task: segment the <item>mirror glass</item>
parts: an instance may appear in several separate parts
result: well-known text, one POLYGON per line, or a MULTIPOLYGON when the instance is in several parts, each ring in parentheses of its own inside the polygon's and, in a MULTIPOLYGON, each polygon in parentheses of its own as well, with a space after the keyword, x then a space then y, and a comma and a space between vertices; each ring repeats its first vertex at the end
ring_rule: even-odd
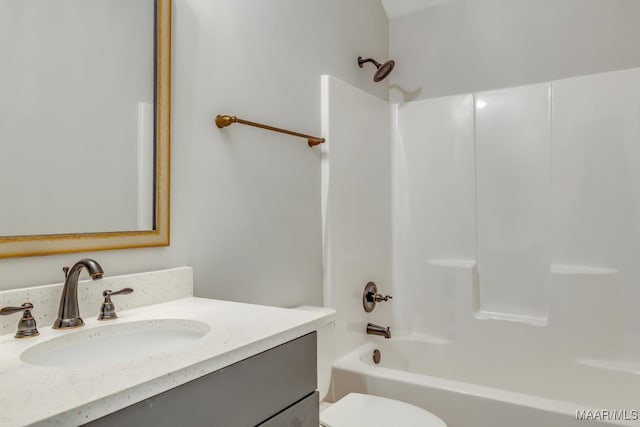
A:
POLYGON ((59 252, 156 245, 148 242, 130 240, 118 244, 122 237, 149 237, 149 233, 167 235, 162 244, 168 244, 168 230, 161 230, 163 224, 167 226, 168 204, 168 147, 170 48, 170 2, 160 0, 0 0, 0 194, 0 256, 13 253, 7 244, 35 238, 41 244, 17 255, 58 252, 53 245, 57 236, 66 241, 59 252), (91 236, 99 238, 101 244, 81 245, 91 236), (71 244, 75 236, 80 245, 71 244))

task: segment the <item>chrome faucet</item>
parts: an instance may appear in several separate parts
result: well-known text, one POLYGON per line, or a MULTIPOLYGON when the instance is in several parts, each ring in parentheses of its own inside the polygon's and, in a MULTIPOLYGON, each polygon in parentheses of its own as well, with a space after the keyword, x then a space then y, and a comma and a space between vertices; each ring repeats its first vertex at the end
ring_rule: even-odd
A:
POLYGON ((92 280, 101 279, 104 273, 101 267, 95 260, 89 259, 82 259, 75 264, 70 270, 66 267, 64 269, 66 278, 60 301, 57 319, 56 319, 51 328, 58 329, 71 328, 83 326, 84 322, 80 317, 79 311, 77 290, 78 284, 78 278, 83 267, 86 268, 92 280))
POLYGON ((368 323, 367 325, 366 332, 368 334, 374 335, 383 336, 388 339, 392 337, 391 336, 390 328, 377 325, 372 323, 368 323))

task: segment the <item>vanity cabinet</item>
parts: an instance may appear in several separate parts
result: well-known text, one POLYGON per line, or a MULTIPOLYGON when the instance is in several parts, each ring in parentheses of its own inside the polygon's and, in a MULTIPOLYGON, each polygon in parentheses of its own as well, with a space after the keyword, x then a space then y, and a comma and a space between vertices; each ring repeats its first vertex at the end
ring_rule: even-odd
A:
POLYGON ((84 425, 92 427, 116 426, 191 427, 207 426, 232 427, 319 427, 319 405, 317 389, 317 373, 316 331, 308 334, 162 393, 84 425))

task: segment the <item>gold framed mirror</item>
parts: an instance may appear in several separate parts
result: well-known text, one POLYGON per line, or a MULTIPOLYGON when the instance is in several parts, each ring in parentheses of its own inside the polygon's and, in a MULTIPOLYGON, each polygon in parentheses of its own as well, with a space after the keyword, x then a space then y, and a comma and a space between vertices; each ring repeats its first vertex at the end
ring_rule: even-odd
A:
MULTIPOLYGON (((89 216, 89 226, 78 227, 80 231, 73 230, 60 232, 52 227, 53 232, 42 233, 37 225, 26 227, 13 226, 11 221, 6 221, 0 240, 0 258, 35 256, 75 252, 163 246, 168 246, 170 242, 170 161, 171 29, 171 0, 147 0, 148 16, 144 18, 150 32, 148 46, 149 53, 155 60, 146 73, 150 75, 147 84, 153 97, 148 103, 147 120, 148 130, 146 139, 150 142, 147 169, 149 186, 144 197, 151 202, 144 209, 146 216, 142 222, 138 217, 138 225, 128 226, 112 225, 108 227, 96 226, 96 232, 91 227, 91 214, 104 209, 108 212, 106 216, 114 216, 122 210, 122 205, 115 203, 110 199, 101 205, 100 193, 102 184, 96 186, 96 201, 85 203, 84 209, 70 209, 80 215, 89 216)), ((6 203, 5 207, 10 206, 18 213, 37 210, 40 216, 30 222, 47 222, 47 216, 65 205, 83 204, 83 195, 88 191, 78 188, 92 184, 81 183, 82 179, 75 178, 70 182, 78 182, 78 186, 72 184, 64 187, 65 194, 64 199, 56 199, 34 210, 31 200, 40 198, 37 194, 30 191, 35 187, 44 186, 53 174, 49 173, 43 178, 33 179, 34 182, 23 183, 20 177, 10 182, 2 182, 0 186, 11 186, 12 193, 25 192, 24 198, 30 202, 18 207, 15 203, 6 203)), ((109 73, 122 77, 129 74, 126 69, 132 56, 119 51, 117 47, 92 46, 90 58, 92 69, 107 68, 109 73), (103 65, 97 64, 95 58, 106 57, 112 58, 117 54, 120 68, 116 69, 112 61, 103 65)), ((134 4, 139 2, 103 3, 101 10, 91 12, 97 16, 110 15, 115 23, 132 17, 115 8, 115 4, 134 4)), ((49 142, 48 135, 37 143, 44 145, 30 150, 46 162, 48 153, 56 150, 55 144, 45 145, 43 141, 49 142)), ((74 13, 61 12, 61 17, 71 19, 78 9, 67 3, 60 2, 58 9, 66 7, 74 13)), ((137 116, 139 123, 141 118, 140 102, 137 106, 130 102, 128 106, 127 114, 137 116)), ((76 160, 64 165, 56 164, 56 173, 63 174, 66 168, 73 168, 76 160)), ((109 118, 111 128, 118 130, 122 127, 117 118, 109 118)), ((87 31, 97 24, 86 18, 81 26, 87 31)), ((83 43, 83 34, 78 35, 77 30, 75 34, 69 31, 78 45, 83 43)), ((119 168, 124 167, 117 163, 105 166, 115 170, 115 175, 122 174, 119 168)), ((41 123, 33 121, 20 129, 26 133, 31 128, 41 123)), ((106 32, 114 39, 119 28, 106 28, 106 32)), ((96 108, 93 114, 98 115, 100 104, 105 102, 99 98, 94 100, 96 108)), ((6 145, 25 145, 5 136, 6 145)), ((91 156, 98 162, 108 163, 100 153, 91 156)), ((26 13, 21 10, 12 19, 16 20, 25 19, 26 13)), ((10 8, 27 2, 5 2, 6 7, 10 8)), ((97 137, 105 129, 95 126, 95 132, 97 137)), ((122 87, 118 89, 123 93, 131 92, 129 88, 122 87)), ((96 98, 93 89, 83 90, 96 98)), ((100 90, 109 84, 99 81, 100 90)), ((80 72, 69 66, 68 73, 80 72)), ((31 167, 27 165, 17 165, 16 169, 31 167)), ((66 27, 57 21, 57 26, 61 28, 66 27)), ((136 22, 131 22, 131 28, 136 27, 136 22)), ((64 101, 66 95, 60 97, 60 102, 64 101)), ((124 183, 132 188, 136 184, 124 183)), ((42 25, 40 20, 32 25, 42 25)), ((11 109, 16 105, 7 103, 11 109)), ((138 139, 141 132, 138 124, 138 139)), ((87 182, 94 176, 88 175, 87 182)), ((24 26, 24 21, 16 24, 24 26)), ((3 152, 5 159, 10 158, 3 152)), ((25 56, 24 52, 20 52, 20 56, 25 56)), ((81 143, 86 145, 86 138, 81 143)), ((42 60, 50 60, 49 56, 42 60)), ((78 117, 72 118, 78 122, 78 117)), ((79 149, 72 148, 77 153, 79 149)), ((21 84, 25 87, 30 84, 21 84)))

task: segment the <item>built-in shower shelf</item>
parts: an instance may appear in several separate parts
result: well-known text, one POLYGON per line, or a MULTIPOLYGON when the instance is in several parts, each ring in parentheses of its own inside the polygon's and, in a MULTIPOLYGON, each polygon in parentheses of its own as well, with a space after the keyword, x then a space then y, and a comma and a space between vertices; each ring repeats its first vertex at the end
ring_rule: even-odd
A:
POLYGON ((614 269, 605 267, 598 267, 578 265, 556 264, 552 264, 550 270, 551 274, 574 275, 610 275, 619 273, 618 269, 614 269))
POLYGON ((421 332, 415 332, 411 331, 409 335, 414 339, 427 343, 441 345, 448 345, 454 342, 452 340, 445 337, 437 336, 438 335, 429 334, 421 332))
POLYGON ((614 371, 621 372, 636 374, 640 374, 640 362, 635 362, 619 360, 593 359, 577 359, 577 362, 583 365, 603 369, 614 371))
POLYGON ((548 322, 548 316, 537 316, 512 313, 493 312, 481 310, 474 313, 474 318, 481 320, 495 320, 524 323, 541 327, 547 326, 548 322))
MULTIPOLYGON (((619 273, 619 270, 613 268, 596 266, 575 265, 567 264, 550 264, 550 274, 575 275, 610 275, 619 273)), ((427 264, 434 266, 467 269, 475 267, 477 263, 475 259, 431 258, 426 260, 427 264)))
MULTIPOLYGON (((490 306, 482 304, 482 276, 478 270, 476 260, 460 258, 427 258, 425 262, 425 279, 433 286, 438 287, 433 295, 450 295, 456 303, 451 303, 451 312, 455 312, 458 319, 481 321, 489 320, 525 324, 538 327, 546 327, 553 323, 571 329, 576 322, 584 324, 593 312, 597 311, 609 321, 613 322, 619 309, 615 298, 604 301, 603 296, 604 289, 609 296, 619 294, 620 280, 619 271, 610 267, 567 264, 549 264, 548 286, 543 290, 547 304, 539 310, 523 310, 519 313, 517 306, 490 306)), ((448 318, 449 314, 442 314, 443 318, 448 318)))
POLYGON ((476 260, 468 259, 427 259, 426 261, 429 265, 445 267, 458 268, 468 269, 476 266, 476 260))

